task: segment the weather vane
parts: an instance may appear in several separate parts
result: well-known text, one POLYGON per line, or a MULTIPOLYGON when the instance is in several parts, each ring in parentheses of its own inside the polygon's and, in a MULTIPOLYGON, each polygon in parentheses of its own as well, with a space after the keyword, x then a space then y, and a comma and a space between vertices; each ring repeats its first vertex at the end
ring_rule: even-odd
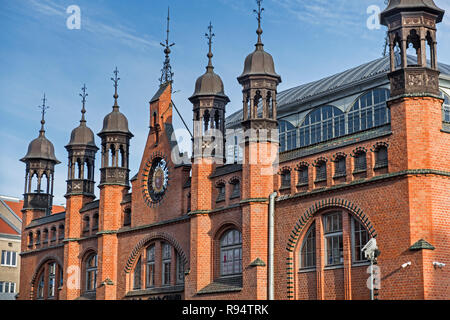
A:
POLYGON ((114 96, 115 102, 114 106, 119 106, 117 105, 118 91, 118 81, 121 79, 118 76, 119 70, 118 72, 117 66, 116 68, 113 73, 114 73, 115 77, 110 79, 114 82, 115 93, 114 96))
POLYGON ((47 100, 44 92, 44 96, 42 100, 43 102, 41 106, 37 106, 42 110, 41 129, 40 132, 44 132, 45 116, 46 110, 50 108, 50 107, 46 105, 47 100))
POLYGON ((262 0, 256 0, 258 7, 259 8, 252 11, 257 14, 258 26, 258 28, 256 32, 258 35, 258 44, 261 44, 261 35, 263 32, 261 28, 262 13, 264 10, 265 9, 261 7, 262 0))
POLYGON ((212 62, 211 60, 213 56, 212 51, 212 38, 215 37, 215 34, 213 33, 212 32, 213 27, 211 21, 208 27, 209 33, 205 33, 205 35, 208 40, 209 51, 207 56, 209 59, 208 67, 212 67, 212 62))
POLYGON ((169 44, 170 20, 170 8, 168 8, 167 25, 166 38, 165 43, 161 42, 160 45, 164 47, 165 59, 163 67, 162 71, 161 69, 162 74, 160 79, 160 83, 161 85, 168 82, 172 82, 172 78, 174 74, 172 71, 170 64, 170 60, 169 55, 171 52, 170 47, 174 46, 176 44, 174 43, 169 44))
POLYGON ((86 98, 88 95, 86 92, 87 89, 85 83, 82 89, 82 93, 78 94, 82 97, 82 109, 81 114, 82 112, 82 117, 81 122, 85 122, 85 112, 86 112, 85 108, 86 98))

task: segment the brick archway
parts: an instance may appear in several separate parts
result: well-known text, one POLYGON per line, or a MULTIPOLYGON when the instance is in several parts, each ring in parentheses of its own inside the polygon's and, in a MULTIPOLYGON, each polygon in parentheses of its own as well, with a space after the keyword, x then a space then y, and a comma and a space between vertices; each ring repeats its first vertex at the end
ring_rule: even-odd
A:
POLYGON ((286 259, 286 269, 287 291, 287 299, 294 299, 294 252, 303 229, 313 217, 317 213, 325 209, 339 208, 344 209, 357 217, 366 229, 372 238, 376 238, 377 236, 376 230, 364 212, 358 206, 347 200, 335 198, 331 198, 316 202, 312 207, 311 207, 301 216, 292 230, 287 243, 286 249, 288 252, 288 256, 286 259))
POLYGON ((172 245, 176 250, 181 257, 186 270, 189 268, 189 262, 184 251, 176 239, 170 235, 166 233, 162 232, 153 232, 143 239, 138 242, 132 251, 127 261, 124 271, 126 273, 130 273, 136 259, 143 248, 147 246, 148 243, 154 240, 158 239, 162 239, 166 241, 172 245))
POLYGON ((35 270, 31 279, 30 283, 31 287, 30 294, 30 299, 33 300, 36 284, 36 280, 42 268, 46 263, 50 261, 55 261, 61 269, 63 265, 58 257, 54 256, 47 256, 43 258, 42 258, 38 264, 38 266, 35 270))

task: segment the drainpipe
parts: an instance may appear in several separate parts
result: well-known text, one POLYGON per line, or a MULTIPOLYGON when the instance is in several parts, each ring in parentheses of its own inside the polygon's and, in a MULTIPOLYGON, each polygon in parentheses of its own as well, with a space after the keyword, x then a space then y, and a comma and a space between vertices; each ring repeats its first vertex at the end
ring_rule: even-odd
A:
POLYGON ((268 248, 268 300, 274 300, 274 225, 275 203, 275 199, 278 193, 274 192, 269 195, 269 220, 268 225, 269 223, 268 248))

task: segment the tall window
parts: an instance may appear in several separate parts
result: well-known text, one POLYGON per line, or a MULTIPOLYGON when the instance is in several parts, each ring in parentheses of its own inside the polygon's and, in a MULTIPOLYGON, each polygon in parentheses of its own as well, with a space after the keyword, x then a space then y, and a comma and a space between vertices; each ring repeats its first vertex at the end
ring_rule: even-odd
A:
POLYGON ((176 259, 177 267, 176 271, 177 275, 177 279, 176 280, 177 284, 181 284, 184 283, 184 263, 182 258, 180 254, 178 253, 177 252, 176 259))
POLYGON ((64 225, 62 224, 60 225, 59 226, 59 240, 63 240, 65 236, 64 232, 65 234, 64 225))
POLYGON ((13 251, 10 251, 2 250, 1 257, 1 266, 16 267, 17 265, 17 253, 13 251))
POLYGON ((36 298, 39 299, 43 299, 44 297, 44 288, 45 286, 44 271, 39 278, 38 285, 37 284, 37 289, 36 298))
POLYGON ((297 128, 288 121, 282 120, 280 121, 279 122, 279 130, 280 136, 279 134, 280 146, 280 152, 293 149, 297 148, 297 128))
POLYGON ((352 217, 351 222, 352 220, 352 242, 353 248, 352 252, 353 256, 353 261, 355 262, 359 262, 366 261, 366 260, 362 251, 362 248, 365 246, 369 239, 369 236, 367 231, 364 227, 359 221, 352 217))
POLYGON ((300 264, 301 268, 308 268, 315 267, 316 265, 316 235, 315 237, 316 232, 315 223, 313 223, 309 229, 303 241, 303 243, 301 249, 300 264))
POLYGON ((98 213, 95 213, 93 216, 92 226, 92 230, 94 231, 98 230, 99 217, 98 213))
POLYGON ((281 175, 281 187, 284 188, 289 188, 291 185, 291 172, 288 170, 284 170, 281 175))
POLYGON ((306 146, 338 137, 345 134, 345 115, 341 110, 333 106, 325 106, 317 108, 307 115, 300 128, 300 147, 306 146))
POLYGON ((223 183, 219 183, 217 187, 218 191, 218 195, 216 201, 217 202, 224 201, 225 199, 225 184, 223 183))
POLYGON ((388 154, 387 147, 383 146, 379 146, 375 151, 375 168, 380 168, 387 167, 388 165, 388 154))
POLYGON ((170 285, 171 283, 171 263, 172 253, 171 246, 167 243, 163 243, 162 248, 162 285, 170 285))
POLYGON ((355 172, 362 172, 367 170, 367 168, 366 153, 362 151, 360 152, 359 152, 354 156, 355 160, 354 169, 355 172))
POLYGON ((124 226, 128 226, 131 225, 131 210, 132 209, 129 208, 125 209, 124 214, 124 223, 123 221, 124 226))
POLYGON ((346 159, 344 156, 340 156, 340 157, 336 159, 335 164, 335 172, 334 176, 337 177, 341 177, 346 175, 346 159))
POLYGON ((86 291, 94 291, 96 290, 97 278, 97 254, 93 254, 88 257, 86 264, 86 291))
POLYGON ((88 234, 90 230, 90 220, 89 216, 85 216, 83 219, 83 234, 88 234))
POLYGON ((48 296, 51 297, 55 297, 56 285, 56 264, 55 262, 48 264, 48 296))
POLYGON ((220 243, 221 270, 221 276, 241 274, 242 272, 242 237, 241 233, 237 230, 230 230, 221 237, 220 243))
POLYGON ((39 229, 36 233, 36 245, 40 245, 41 243, 41 232, 39 229))
POLYGON ((155 284, 155 247, 156 246, 152 245, 151 246, 147 248, 147 255, 146 276, 146 286, 149 287, 153 287, 155 284))
POLYGON ((54 261, 49 261, 43 265, 38 273, 37 281, 35 284, 36 291, 35 292, 35 299, 57 299, 58 295, 58 285, 60 285, 62 280, 62 268, 54 261))
POLYGON ((342 220, 342 216, 340 212, 337 212, 324 216, 324 231, 325 243, 326 261, 326 265, 337 265, 343 263, 343 243, 342 220))
POLYGON ((316 166, 316 182, 326 181, 327 177, 326 162, 324 161, 320 161, 316 166))
POLYGON ((241 194, 240 185, 240 181, 236 179, 237 180, 233 180, 231 184, 232 186, 232 192, 230 196, 230 199, 239 198, 241 194))
POLYGON ((134 272, 134 277, 133 288, 134 290, 141 289, 141 258, 140 256, 136 264, 134 272))
POLYGON ((348 134, 383 125, 390 122, 390 112, 387 107, 386 102, 390 95, 390 91, 386 89, 375 89, 375 90, 368 92, 358 99, 352 107, 348 114, 348 134))
POLYGON ((441 94, 444 99, 443 108, 443 121, 447 123, 450 123, 450 99, 449 95, 445 94, 442 91, 441 94))
POLYGON ((298 184, 301 185, 307 185, 309 181, 308 176, 308 168, 305 164, 298 169, 298 184))

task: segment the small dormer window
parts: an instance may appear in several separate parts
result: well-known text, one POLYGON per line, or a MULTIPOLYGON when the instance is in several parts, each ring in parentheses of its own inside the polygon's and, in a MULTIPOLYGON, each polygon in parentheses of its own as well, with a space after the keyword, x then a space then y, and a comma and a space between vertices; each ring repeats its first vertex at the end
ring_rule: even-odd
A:
POLYGON ((216 200, 216 202, 220 202, 225 200, 225 184, 223 183, 219 183, 217 187, 218 191, 218 196, 216 200))
POLYGON ((362 172, 366 171, 367 167, 366 154, 365 152, 358 152, 355 156, 355 164, 354 171, 357 172, 362 172))
POLYGON ((241 195, 240 185, 240 181, 238 180, 234 180, 231 182, 232 188, 232 192, 230 196, 230 199, 239 198, 241 195))
POLYGON ((286 170, 282 172, 281 177, 281 188, 290 188, 291 184, 291 172, 288 170, 286 170))

